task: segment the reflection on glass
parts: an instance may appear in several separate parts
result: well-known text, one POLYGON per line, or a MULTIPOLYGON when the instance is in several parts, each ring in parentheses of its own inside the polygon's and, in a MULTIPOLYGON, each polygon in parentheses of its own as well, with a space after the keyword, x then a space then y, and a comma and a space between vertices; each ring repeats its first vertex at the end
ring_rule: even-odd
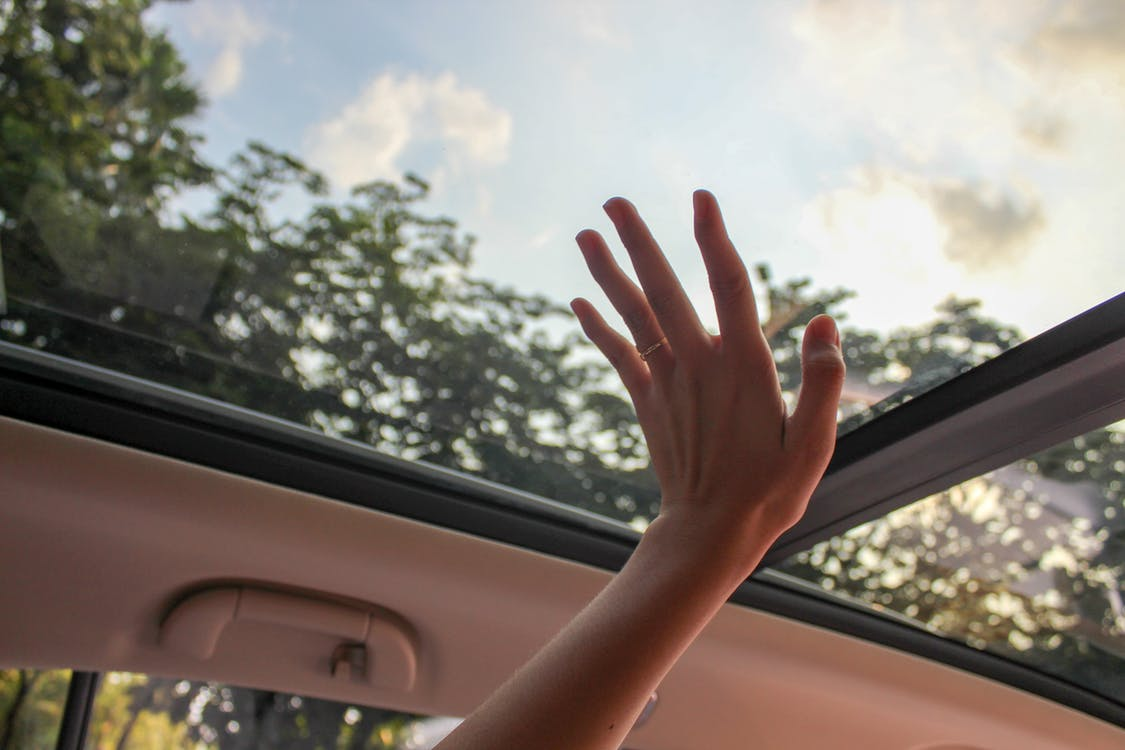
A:
POLYGON ((0 669, 0 748, 15 750, 38 748, 51 748, 55 746, 62 720, 70 678, 70 670, 0 669))
POLYGON ((87 737, 87 750, 107 748, 138 750, 153 748, 210 748, 214 750, 235 750, 261 747, 303 749, 336 748, 343 750, 429 750, 456 726, 457 720, 440 718, 430 719, 382 709, 216 683, 158 678, 134 673, 110 672, 101 678, 87 737))
POLYGON ((879 611, 895 612, 935 632, 1049 672, 1118 701, 1125 693, 1125 421, 1065 442, 1033 456, 933 495, 822 543, 787 560, 777 569, 879 611))

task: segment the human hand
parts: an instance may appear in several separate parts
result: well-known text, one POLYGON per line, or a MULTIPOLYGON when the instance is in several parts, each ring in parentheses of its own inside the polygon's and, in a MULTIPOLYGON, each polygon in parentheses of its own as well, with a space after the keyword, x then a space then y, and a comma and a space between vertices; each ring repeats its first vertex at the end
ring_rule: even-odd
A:
POLYGON ((798 520, 832 453, 844 368, 834 321, 823 315, 812 320, 806 330, 802 356, 803 384, 794 414, 787 417, 771 353, 759 325, 748 275, 727 235, 716 202, 709 192, 695 193, 695 232, 711 282, 721 332, 717 337, 706 332, 657 244, 630 202, 617 198, 605 204, 637 271, 640 288, 622 272, 600 235, 587 229, 576 238, 591 271, 628 326, 640 350, 613 330, 586 299, 571 303, 587 335, 611 361, 632 397, 662 490, 661 511, 622 570, 561 632, 440 744, 443 750, 521 747, 609 750, 619 747, 649 696, 734 589, 753 569, 777 536, 798 520))
POLYGON ((618 197, 604 204, 632 261, 640 287, 619 268, 601 235, 586 229, 576 238, 590 271, 628 327, 637 346, 615 331, 586 299, 575 299, 571 305, 587 336, 611 362, 632 398, 662 492, 661 510, 648 535, 660 527, 663 539, 697 563, 722 566, 738 582, 749 574, 775 539, 799 520, 830 459, 835 443, 838 403, 845 372, 836 325, 829 316, 816 316, 806 328, 802 349, 802 386, 793 414, 786 414, 773 357, 759 323, 749 276, 726 231, 717 202, 709 192, 694 193, 695 235, 708 273, 720 329, 718 336, 707 333, 663 254, 632 204, 618 197))

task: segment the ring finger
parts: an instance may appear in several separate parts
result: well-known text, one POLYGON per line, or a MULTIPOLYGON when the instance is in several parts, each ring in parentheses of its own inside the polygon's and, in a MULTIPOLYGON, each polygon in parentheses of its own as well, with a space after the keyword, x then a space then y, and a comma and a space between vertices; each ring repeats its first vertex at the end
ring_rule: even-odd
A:
POLYGON ((638 350, 651 367, 657 367, 662 363, 671 363, 673 356, 664 334, 642 290, 622 271, 601 235, 593 230, 584 230, 576 238, 591 274, 622 318, 632 335, 638 350))

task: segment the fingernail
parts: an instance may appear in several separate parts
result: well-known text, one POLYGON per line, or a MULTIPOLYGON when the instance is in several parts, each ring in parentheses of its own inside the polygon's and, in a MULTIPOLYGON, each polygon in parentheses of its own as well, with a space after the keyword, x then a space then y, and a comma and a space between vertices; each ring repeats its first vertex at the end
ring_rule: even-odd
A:
POLYGON ((709 217, 711 204, 708 198, 708 193, 704 190, 700 189, 693 192, 693 208, 696 219, 703 219, 709 217))
POLYGON ((619 198, 615 197, 606 201, 603 205, 603 209, 612 221, 616 222, 620 218, 621 214, 620 213, 619 198))
POLYGON ((819 315, 810 322, 808 327, 811 338, 820 343, 839 348, 840 344, 840 335, 834 320, 830 316, 824 315, 819 315))

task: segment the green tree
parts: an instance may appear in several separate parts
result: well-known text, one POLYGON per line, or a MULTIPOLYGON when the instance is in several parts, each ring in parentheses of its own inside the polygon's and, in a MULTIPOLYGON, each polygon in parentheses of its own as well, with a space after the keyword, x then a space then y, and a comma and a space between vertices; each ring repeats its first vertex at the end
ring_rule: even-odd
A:
POLYGON ((0 671, 0 750, 15 750, 19 748, 53 747, 59 731, 71 673, 65 670, 5 669, 0 671))
MULTIPOLYGON (((557 302, 499 286, 472 273, 472 242, 452 220, 425 212, 426 185, 416 178, 361 186, 343 202, 325 199, 325 180, 295 158, 253 142, 222 168, 202 163, 195 150, 199 139, 185 124, 202 104, 173 45, 143 24, 144 0, 0 1, 0 248, 12 301, 0 334, 11 340, 221 399, 375 446, 383 452, 451 467, 629 522, 653 517, 659 499, 631 407, 609 372, 557 302), (191 186, 207 189, 215 208, 193 218, 167 216, 170 197, 191 186), (284 216, 276 204, 280 195, 303 197, 304 214, 284 216)), ((815 548, 785 566, 789 572, 975 644, 986 644, 1125 692, 1096 665, 1100 652, 1120 653, 1122 560, 1121 431, 1096 432, 1020 464, 1015 482, 1005 474, 970 483, 815 548), (1106 502, 1102 519, 1035 525, 1024 480, 1085 486, 1106 502), (1012 558, 976 574, 966 566, 969 552, 1006 534, 1012 558), (1023 585, 1045 572, 1054 578, 1046 590, 1023 585)), ((860 395, 844 407, 842 429, 848 430, 1019 342, 1016 329, 983 316, 976 302, 952 299, 939 308, 934 322, 885 334, 844 328, 850 383, 860 395)), ((763 266, 757 269, 765 323, 788 399, 799 387, 799 338, 805 323, 819 312, 839 313, 847 290, 817 290, 809 279, 778 282, 763 266)))
MULTIPOLYGON (((173 147, 141 171, 157 180, 124 180, 118 194, 103 185, 106 166, 124 169, 104 131, 105 115, 68 120, 61 111, 36 106, 36 116, 75 129, 74 144, 54 142, 5 154, 9 171, 30 175, 85 154, 80 163, 101 165, 64 182, 58 190, 77 197, 48 226, 96 227, 79 238, 45 236, 23 202, 9 201, 10 223, 32 238, 3 248, 17 315, 4 326, 11 338, 208 395, 373 445, 384 452, 451 467, 627 521, 652 518, 658 507, 657 487, 647 468, 643 440, 625 396, 558 303, 501 287, 472 275, 472 239, 459 234, 453 221, 420 212, 428 188, 418 179, 362 186, 344 203, 320 202, 326 181, 290 156, 253 142, 223 170, 200 164, 192 148, 197 139, 179 124, 199 107, 199 98, 183 83, 184 67, 165 38, 146 32, 140 16, 149 3, 46 3, 29 5, 12 26, 9 57, 14 71, 62 68, 55 58, 85 60, 68 69, 71 97, 110 60, 125 60, 100 88, 132 104, 120 115, 131 122, 161 121, 173 147), (204 182, 215 196, 215 208, 203 217, 161 223, 160 209, 175 190, 204 182), (303 191, 311 207, 305 216, 277 219, 276 198, 303 191), (36 274, 61 257, 82 273, 36 274), (23 45, 27 38, 51 38, 52 44, 23 45), (93 33, 104 26, 120 33, 93 33), (155 69, 140 63, 159 58, 155 69)), ((799 337, 805 323, 820 312, 833 312, 848 295, 845 290, 814 291, 808 279, 775 284, 764 266, 757 270, 769 312, 765 327, 779 359, 782 384, 791 397, 799 383, 799 337)), ((849 361, 876 381, 913 349, 868 333, 849 332, 849 361)), ((946 346, 904 362, 915 384, 966 364, 964 354, 946 346)), ((967 328, 973 307, 952 302, 944 329, 967 328)), ((42 76, 9 88, 36 91, 42 76)), ((986 325, 968 334, 982 340, 996 331, 986 325)))
POLYGON ((239 750, 267 747, 283 750, 375 750, 400 747, 417 717, 410 714, 212 682, 165 679, 131 673, 111 672, 103 676, 95 701, 87 744, 97 750, 146 750, 150 748, 213 748, 217 750, 239 750))
POLYGON ((1119 666, 1125 655, 1125 614, 1120 603, 1125 574, 1120 473, 1106 468, 1125 465, 1125 431, 1120 426, 1093 431, 985 476, 972 479, 819 544, 787 561, 780 570, 878 609, 904 614, 934 631, 1039 667, 1112 696, 1125 693, 1125 678, 1119 666))
POLYGON ((211 173, 194 152, 199 139, 185 128, 184 121, 198 110, 202 99, 185 78, 186 67, 167 38, 145 27, 141 15, 150 4, 147 0, 110 2, 61 0, 6 0, 0 3, 0 218, 0 240, 12 292, 54 302, 64 286, 112 294, 135 294, 129 274, 131 267, 143 267, 155 259, 138 256, 146 242, 164 233, 158 220, 167 200, 182 188, 207 182, 211 173))

